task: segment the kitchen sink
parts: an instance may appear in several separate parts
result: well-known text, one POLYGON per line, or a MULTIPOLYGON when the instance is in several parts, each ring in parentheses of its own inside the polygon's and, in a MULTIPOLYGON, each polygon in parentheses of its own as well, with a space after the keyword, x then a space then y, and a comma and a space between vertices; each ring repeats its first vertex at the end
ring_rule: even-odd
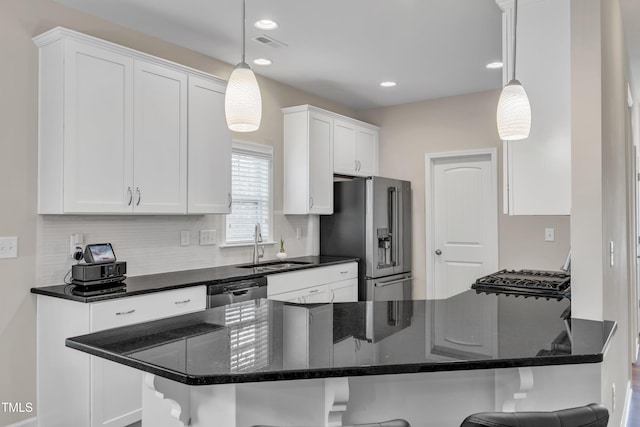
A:
POLYGON ((260 271, 271 271, 284 270, 299 267, 299 266, 311 264, 310 262, 298 261, 273 261, 271 262, 267 262, 256 264, 250 264, 238 266, 238 268, 243 268, 247 269, 251 268, 260 271))

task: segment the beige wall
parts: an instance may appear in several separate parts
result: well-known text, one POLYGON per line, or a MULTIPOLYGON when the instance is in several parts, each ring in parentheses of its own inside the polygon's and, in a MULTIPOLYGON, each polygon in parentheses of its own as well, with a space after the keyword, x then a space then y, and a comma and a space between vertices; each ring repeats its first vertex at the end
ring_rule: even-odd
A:
POLYGON ((602 390, 603 402, 612 395, 611 387, 614 383, 617 391, 615 402, 616 409, 612 418, 612 425, 618 425, 625 401, 624 396, 631 373, 632 347, 635 343, 635 337, 630 337, 630 309, 637 310, 637 303, 630 302, 631 288, 635 276, 630 269, 635 264, 629 255, 630 244, 633 240, 629 205, 631 184, 634 174, 631 170, 631 152, 632 142, 630 136, 631 118, 627 103, 627 78, 628 74, 626 52, 619 0, 601 1, 602 55, 602 161, 603 168, 602 193, 603 239, 605 243, 613 242, 615 255, 613 267, 609 263, 609 253, 605 250, 602 257, 603 271, 603 314, 605 319, 618 321, 617 337, 603 365, 602 378, 602 390))
POLYGON ((631 167, 631 121, 627 103, 627 81, 628 71, 619 0, 572 0, 571 7, 572 55, 572 162, 575 166, 572 171, 572 206, 571 245, 576 248, 572 275, 573 317, 614 320, 618 323, 618 329, 603 363, 601 373, 601 400, 611 411, 610 425, 620 425, 630 373, 635 341, 630 328, 631 310, 638 310, 633 298, 634 263, 629 250, 634 244, 631 209, 631 182, 634 177, 631 167), (610 266, 609 245, 612 241, 614 250, 614 264, 610 266), (613 386, 616 391, 614 401, 613 386))
MULTIPOLYGON (((0 302, 0 402, 33 402, 37 412, 35 369, 35 297, 28 292, 35 284, 37 229, 36 200, 37 152, 37 49, 31 41, 32 37, 56 26, 62 26, 101 38, 208 72, 227 79, 233 66, 208 57, 67 8, 49 0, 3 0, 0 15, 0 49, 4 63, 0 70, 0 142, 0 236, 19 236, 19 255, 18 259, 0 260, 0 272, 2 291, 0 302)), ((274 210, 282 210, 282 117, 279 108, 308 103, 347 115, 354 114, 349 109, 270 80, 259 78, 263 99, 263 121, 260 131, 252 134, 235 134, 235 138, 252 142, 268 144, 274 146, 274 210)), ((0 408, 0 426, 31 417, 35 414, 6 414, 0 408)))
POLYGON ((510 216, 502 214, 502 147, 495 124, 495 113, 500 91, 490 91, 473 94, 445 98, 359 112, 359 118, 382 127, 380 138, 380 175, 411 181, 413 193, 413 248, 414 298, 424 298, 426 285, 425 192, 425 154, 432 153, 498 147, 499 203, 499 268, 524 268, 557 270, 563 263, 569 247, 569 216, 510 216), (544 230, 547 226, 555 228, 556 242, 544 242, 544 230))

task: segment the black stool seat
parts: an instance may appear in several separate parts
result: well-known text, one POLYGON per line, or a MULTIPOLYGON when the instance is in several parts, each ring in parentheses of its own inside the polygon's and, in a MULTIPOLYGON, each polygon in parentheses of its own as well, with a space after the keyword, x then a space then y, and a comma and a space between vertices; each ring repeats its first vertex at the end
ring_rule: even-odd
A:
POLYGON ((609 415, 607 408, 600 404, 590 404, 586 406, 555 411, 543 412, 516 412, 512 413, 498 412, 490 412, 473 414, 466 418, 461 425, 461 427, 606 427, 608 423, 609 415))
MULTIPOLYGON (((395 419, 393 420, 370 423, 361 424, 357 424, 350 426, 342 426, 345 427, 411 427, 409 423, 405 420, 401 419, 395 419)), ((275 426, 256 425, 252 427, 273 427, 275 426)))

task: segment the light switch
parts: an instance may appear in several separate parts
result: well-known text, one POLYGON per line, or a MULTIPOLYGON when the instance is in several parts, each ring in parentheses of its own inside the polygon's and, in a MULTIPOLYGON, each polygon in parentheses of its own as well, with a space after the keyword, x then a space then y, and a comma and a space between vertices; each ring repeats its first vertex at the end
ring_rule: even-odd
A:
POLYGON ((551 242, 555 241, 555 229, 553 228, 545 228, 545 241, 547 241, 551 242))
POLYGON ((0 237, 0 258, 17 258, 18 238, 14 236, 12 237, 0 237))
POLYGON ((613 267, 614 265, 614 242, 612 241, 609 242, 610 261, 610 266, 613 267))
POLYGON ((181 231, 180 236, 180 245, 183 246, 189 246, 190 244, 190 231, 181 231))

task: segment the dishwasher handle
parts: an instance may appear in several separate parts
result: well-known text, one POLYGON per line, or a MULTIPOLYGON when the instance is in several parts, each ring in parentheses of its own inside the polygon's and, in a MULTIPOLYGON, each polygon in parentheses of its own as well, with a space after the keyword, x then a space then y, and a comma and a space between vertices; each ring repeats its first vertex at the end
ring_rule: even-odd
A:
POLYGON ((258 285, 254 286, 250 286, 245 288, 237 289, 224 289, 222 293, 225 294, 231 294, 235 296, 245 295, 246 294, 250 291, 254 289, 257 289, 261 287, 261 285, 258 285))

